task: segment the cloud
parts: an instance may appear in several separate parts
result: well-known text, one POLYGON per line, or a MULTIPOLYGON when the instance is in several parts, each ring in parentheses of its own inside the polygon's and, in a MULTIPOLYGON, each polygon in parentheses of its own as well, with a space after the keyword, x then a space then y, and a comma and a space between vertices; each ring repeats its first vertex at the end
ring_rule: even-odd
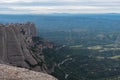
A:
POLYGON ((118 8, 117 10, 117 7, 103 7, 89 6, 53 6, 49 7, 45 6, 21 6, 23 7, 18 6, 14 7, 14 6, 9 8, 12 8, 10 9, 17 10, 22 10, 26 11, 27 10, 31 11, 31 13, 36 14, 43 13, 41 14, 45 13, 43 14, 48 13, 94 13, 92 12, 96 13, 100 12, 98 13, 104 13, 105 12, 106 13, 111 11, 112 12, 114 12, 120 9, 118 8), (115 10, 112 11, 111 8, 115 10))
MULTIPOLYGON (((59 1, 53 0, 0 0, 0 3, 18 3, 23 2, 23 3, 36 2, 61 2, 62 1, 63 3, 64 0, 59 1)), ((70 0, 70 1, 71 1, 72 0, 70 0)))
POLYGON ((92 2, 109 2, 107 3, 112 2, 120 2, 120 0, 0 0, 1 3, 11 3, 24 2, 89 2, 87 3, 92 2))
POLYGON ((120 13, 120 0, 0 0, 0 13, 5 14, 9 12, 11 13, 18 14, 35 14, 52 13, 114 13, 112 12, 116 13, 120 13))

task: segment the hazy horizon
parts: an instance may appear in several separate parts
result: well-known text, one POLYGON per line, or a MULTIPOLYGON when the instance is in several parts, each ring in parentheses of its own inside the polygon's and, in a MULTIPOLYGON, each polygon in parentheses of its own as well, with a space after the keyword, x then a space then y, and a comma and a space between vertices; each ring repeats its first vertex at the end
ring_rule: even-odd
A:
POLYGON ((54 0, 8 0, 10 1, 6 0, 0 0, 0 14, 49 14, 60 13, 77 14, 90 14, 107 13, 120 13, 120 4, 119 6, 120 1, 118 0, 62 0, 58 1, 54 0))

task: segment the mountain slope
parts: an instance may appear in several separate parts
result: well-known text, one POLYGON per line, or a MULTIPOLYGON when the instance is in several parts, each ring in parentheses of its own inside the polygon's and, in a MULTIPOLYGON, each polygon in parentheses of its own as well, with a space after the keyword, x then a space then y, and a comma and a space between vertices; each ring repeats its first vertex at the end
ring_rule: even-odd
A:
POLYGON ((47 73, 48 71, 48 70, 45 64, 44 60, 44 56, 42 54, 42 50, 43 48, 52 47, 49 42, 38 37, 37 34, 36 29, 34 24, 29 22, 25 22, 27 23, 16 23, 12 24, 14 23, 6 24, 7 25, 0 24, 0 38, 1 36, 0 41, 0 62, 6 64, 8 64, 16 66, 25 68, 37 71, 41 71, 47 73))

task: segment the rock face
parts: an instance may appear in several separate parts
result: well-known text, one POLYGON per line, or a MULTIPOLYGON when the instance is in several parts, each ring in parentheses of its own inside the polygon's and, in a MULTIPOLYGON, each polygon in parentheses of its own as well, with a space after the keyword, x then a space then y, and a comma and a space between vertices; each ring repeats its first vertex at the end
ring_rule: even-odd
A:
POLYGON ((42 49, 45 48, 49 47, 52 48, 52 45, 48 43, 47 42, 47 41, 42 40, 37 36, 35 26, 33 23, 28 22, 26 23, 21 23, 23 24, 18 23, 12 24, 14 23, 6 24, 7 25, 0 24, 0 63, 10 64, 11 65, 20 67, 29 69, 37 71, 47 72, 48 71, 46 66, 44 62, 44 56, 42 54, 42 49))
POLYGON ((28 70, 28 69, 14 67, 6 65, 0 64, 0 80, 58 80, 53 77, 47 74, 42 73, 28 70))

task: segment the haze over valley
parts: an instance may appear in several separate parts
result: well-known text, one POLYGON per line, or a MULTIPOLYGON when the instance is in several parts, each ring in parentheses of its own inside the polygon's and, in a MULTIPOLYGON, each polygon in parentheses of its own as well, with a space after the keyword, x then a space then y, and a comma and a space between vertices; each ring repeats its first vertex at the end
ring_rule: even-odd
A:
POLYGON ((120 62, 119 64, 120 58, 120 14, 114 14, 110 13, 112 14, 62 14, 38 15, 0 15, 0 22, 5 24, 9 23, 13 23, 32 22, 32 24, 36 25, 37 31, 37 35, 40 37, 34 38, 33 37, 33 41, 35 41, 34 45, 32 46, 30 50, 34 52, 40 48, 36 47, 39 45, 43 45, 42 49, 42 53, 44 56, 43 62, 45 63, 45 66, 41 67, 43 68, 47 67, 47 70, 44 71, 46 71, 60 80, 119 80, 120 78, 120 62), (48 48, 43 48, 45 47, 44 45, 48 46, 48 48))

